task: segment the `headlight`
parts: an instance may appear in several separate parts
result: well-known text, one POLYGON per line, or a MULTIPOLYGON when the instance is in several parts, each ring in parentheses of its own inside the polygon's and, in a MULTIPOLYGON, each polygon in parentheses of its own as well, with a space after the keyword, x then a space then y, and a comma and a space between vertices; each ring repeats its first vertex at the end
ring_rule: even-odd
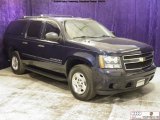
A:
POLYGON ((122 68, 120 57, 114 56, 106 56, 100 55, 99 58, 99 62, 100 68, 122 68))

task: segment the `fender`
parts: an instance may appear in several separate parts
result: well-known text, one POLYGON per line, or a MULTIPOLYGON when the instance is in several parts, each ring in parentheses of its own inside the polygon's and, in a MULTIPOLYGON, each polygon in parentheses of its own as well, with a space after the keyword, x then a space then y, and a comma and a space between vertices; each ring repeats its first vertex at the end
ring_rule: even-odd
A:
POLYGON ((94 66, 96 62, 96 56, 94 56, 91 54, 84 52, 77 52, 75 53, 71 56, 68 57, 66 63, 70 62, 68 61, 76 60, 80 60, 85 62, 91 66, 94 66))
POLYGON ((97 62, 96 58, 97 58, 95 53, 95 56, 91 54, 84 52, 77 52, 75 53, 67 58, 67 59, 64 65, 66 70, 66 76, 68 74, 70 70, 74 65, 81 64, 86 64, 90 66, 91 67, 96 66, 97 65, 96 60, 97 62))

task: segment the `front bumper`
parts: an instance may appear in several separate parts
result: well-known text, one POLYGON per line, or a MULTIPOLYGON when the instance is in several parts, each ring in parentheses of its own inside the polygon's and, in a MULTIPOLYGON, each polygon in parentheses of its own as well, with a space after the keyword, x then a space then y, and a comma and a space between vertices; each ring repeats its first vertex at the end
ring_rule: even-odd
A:
POLYGON ((94 75, 94 81, 97 94, 104 95, 108 95, 115 94, 128 91, 131 91, 144 86, 148 84, 149 82, 154 76, 156 68, 155 65, 153 65, 145 69, 136 71, 126 71, 122 69, 93 69, 94 75), (137 82, 138 81, 143 79, 145 79, 145 81, 144 85, 137 87, 136 88, 137 82))

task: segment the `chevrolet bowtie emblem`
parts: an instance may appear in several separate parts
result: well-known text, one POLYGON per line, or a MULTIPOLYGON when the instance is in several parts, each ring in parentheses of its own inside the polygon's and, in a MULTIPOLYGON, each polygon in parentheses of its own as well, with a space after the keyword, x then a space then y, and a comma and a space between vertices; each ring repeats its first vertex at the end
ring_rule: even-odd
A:
POLYGON ((145 60, 145 58, 144 57, 140 57, 139 60, 140 62, 144 62, 145 60))

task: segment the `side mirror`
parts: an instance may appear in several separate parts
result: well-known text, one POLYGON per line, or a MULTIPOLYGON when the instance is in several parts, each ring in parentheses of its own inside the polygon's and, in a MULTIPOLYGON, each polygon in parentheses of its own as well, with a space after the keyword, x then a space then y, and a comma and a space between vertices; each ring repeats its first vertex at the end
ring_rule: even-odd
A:
POLYGON ((50 32, 45 35, 45 36, 47 40, 57 41, 59 37, 57 33, 53 32, 50 32))

